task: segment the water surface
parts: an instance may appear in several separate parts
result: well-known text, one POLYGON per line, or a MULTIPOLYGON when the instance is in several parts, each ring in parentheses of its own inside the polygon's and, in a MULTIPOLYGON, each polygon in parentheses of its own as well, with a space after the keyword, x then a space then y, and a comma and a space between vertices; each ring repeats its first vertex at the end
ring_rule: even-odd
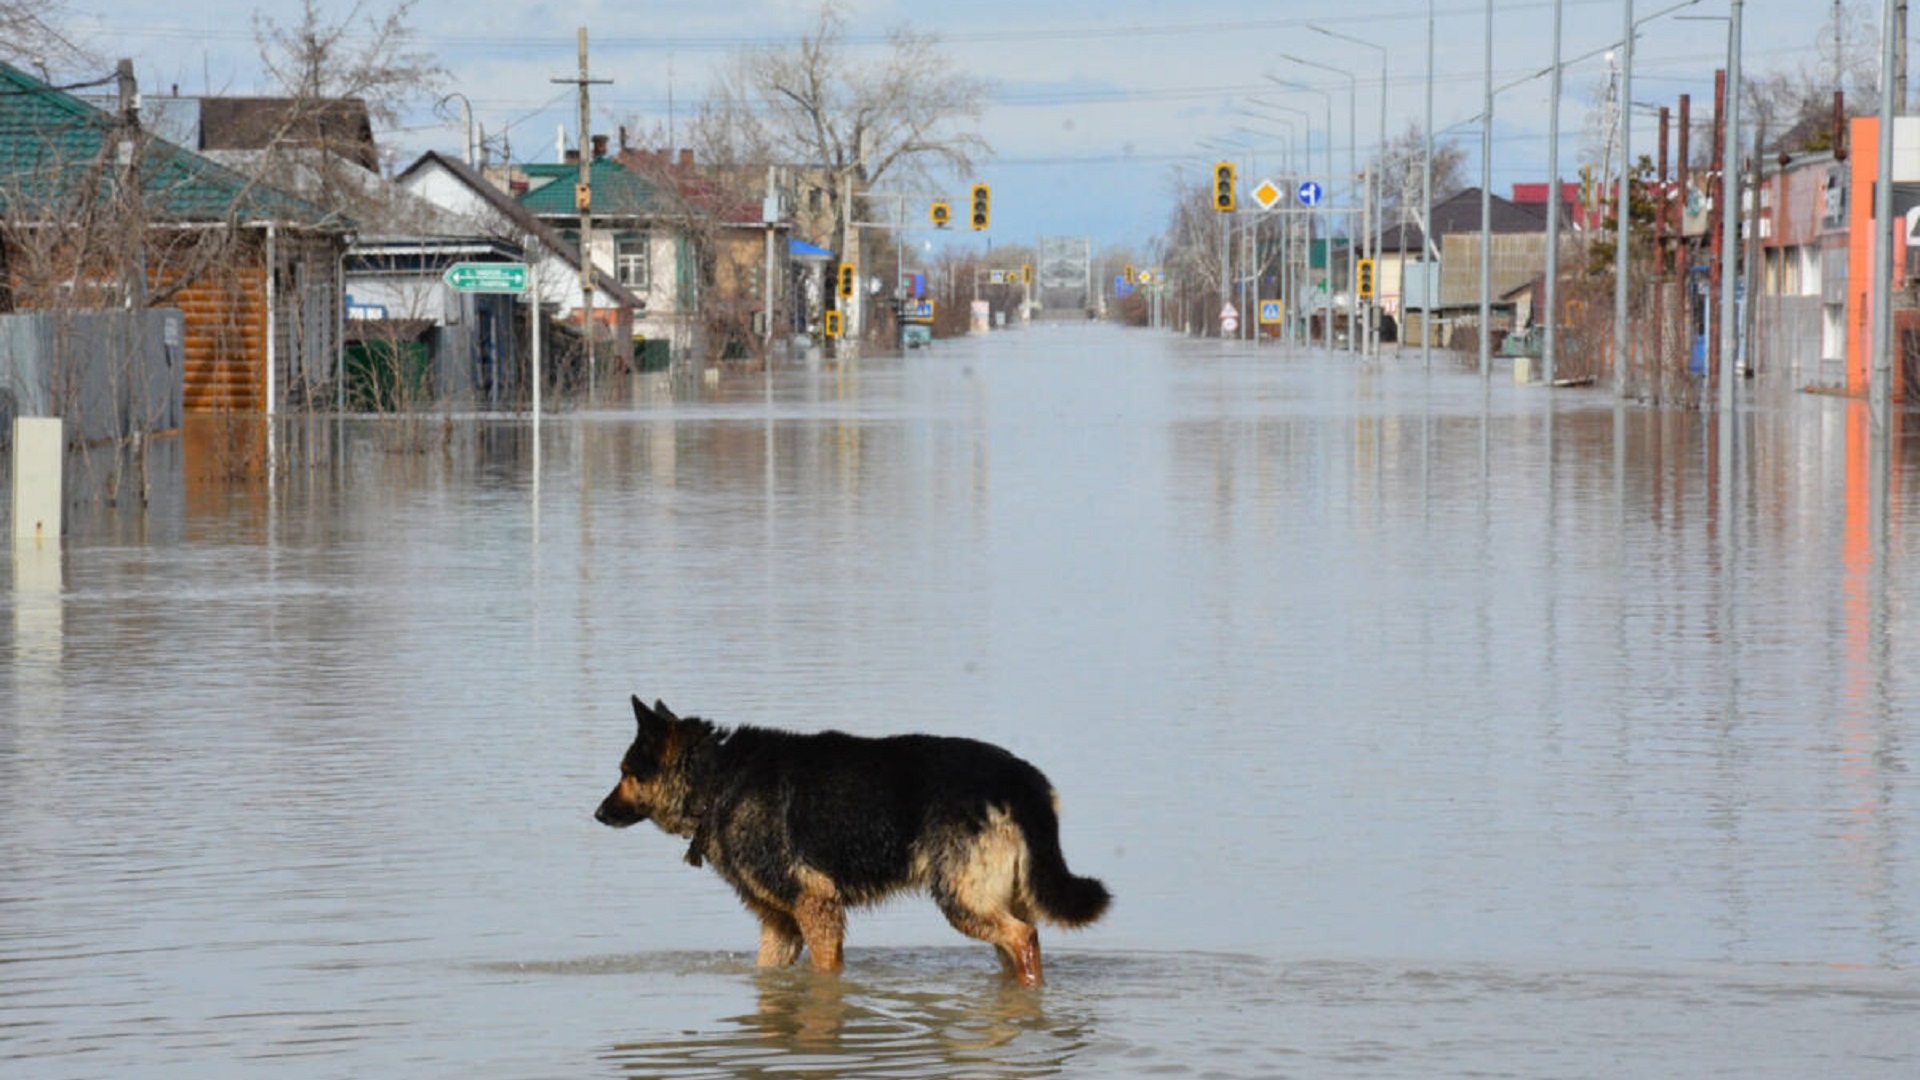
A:
POLYGON ((1712 417, 1618 406, 1601 391, 1547 393, 1408 358, 1377 363, 1077 326, 1002 333, 897 358, 704 383, 637 382, 622 400, 545 419, 537 479, 526 417, 324 422, 282 433, 271 482, 236 482, 193 440, 156 448, 153 505, 77 507, 63 560, 17 559, 5 620, 0 761, 0 1058, 19 1076, 473 1076, 1911 1077, 1920 1066, 1920 788, 1911 771, 1916 716, 1913 440, 1898 431, 1883 499, 1860 406, 1811 396, 1754 402, 1725 440, 1712 417), (920 898, 854 915, 844 977, 754 970, 755 923, 666 836, 591 822, 629 735, 629 692, 724 722, 973 735, 1041 764, 1061 793, 1067 858, 1117 894, 1109 917, 1084 932, 1043 931, 1050 985, 1022 991, 920 898))

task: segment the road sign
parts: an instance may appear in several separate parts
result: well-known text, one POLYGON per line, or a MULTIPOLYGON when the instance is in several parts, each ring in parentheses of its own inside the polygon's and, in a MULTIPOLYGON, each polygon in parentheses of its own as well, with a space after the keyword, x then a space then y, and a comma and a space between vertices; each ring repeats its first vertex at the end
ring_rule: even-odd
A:
POLYGON ((1137 283, 1143 285, 1148 285, 1154 283, 1155 279, 1153 270, 1139 270, 1137 277, 1137 283))
POLYGON ((1305 181, 1298 186, 1297 193, 1298 198, 1302 205, 1310 207, 1318 206, 1324 196, 1324 190, 1319 183, 1312 181, 1305 181))
POLYGON ((1282 198, 1285 192, 1271 180, 1263 180, 1252 192, 1252 197, 1261 210, 1271 210, 1282 198))
POLYGON ((443 273, 445 283, 459 292, 522 294, 528 290, 530 274, 528 265, 523 263, 491 262, 463 262, 454 264, 443 273))
POLYGON ((1232 334, 1237 332, 1239 328, 1239 315, 1236 307, 1230 302, 1223 305, 1220 312, 1221 327, 1223 334, 1232 334))
POLYGON ((1274 325, 1282 322, 1282 301, 1278 299, 1264 299, 1259 302, 1258 318, 1262 325, 1274 325))

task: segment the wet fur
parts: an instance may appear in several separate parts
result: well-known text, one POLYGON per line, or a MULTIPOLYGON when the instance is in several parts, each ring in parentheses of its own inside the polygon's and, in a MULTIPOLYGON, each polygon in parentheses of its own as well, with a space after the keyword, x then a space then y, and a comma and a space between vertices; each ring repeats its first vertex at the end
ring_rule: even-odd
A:
POLYGON ((1071 875, 1060 852, 1054 791, 1040 770, 1001 748, 975 740, 921 735, 868 738, 833 732, 802 734, 745 726, 725 728, 695 717, 679 719, 660 701, 651 708, 633 697, 638 731, 621 764, 621 779, 595 812, 597 821, 618 828, 651 819, 664 831, 688 839, 687 862, 712 865, 762 923, 759 961, 764 967, 792 964, 805 946, 816 970, 840 969, 846 910, 909 888, 925 888, 956 930, 997 946, 1009 970, 1028 985, 1042 981, 1036 921, 1071 927, 1089 924, 1103 913, 1111 897, 1098 880, 1071 875))

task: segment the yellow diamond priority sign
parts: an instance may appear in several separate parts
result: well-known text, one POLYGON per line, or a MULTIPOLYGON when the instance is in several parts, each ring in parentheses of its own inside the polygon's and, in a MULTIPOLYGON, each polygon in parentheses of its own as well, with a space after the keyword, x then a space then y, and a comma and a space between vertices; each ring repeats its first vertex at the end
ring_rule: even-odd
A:
POLYGON ((1284 194, 1282 190, 1270 180, 1264 180, 1253 190, 1252 195, 1257 205, 1263 210, 1269 210, 1280 201, 1284 194))

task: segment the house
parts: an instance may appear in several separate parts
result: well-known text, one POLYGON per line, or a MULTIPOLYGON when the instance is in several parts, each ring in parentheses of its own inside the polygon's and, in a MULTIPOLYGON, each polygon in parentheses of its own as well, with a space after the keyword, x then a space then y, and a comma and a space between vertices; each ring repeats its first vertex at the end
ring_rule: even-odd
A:
POLYGON ((0 310, 175 307, 183 310, 184 407, 187 412, 268 413, 318 399, 338 375, 341 315, 340 262, 352 221, 148 133, 140 122, 130 69, 123 67, 121 109, 106 112, 10 66, 0 63, 0 293, 0 310))
POLYGON ((1847 384, 1848 247, 1852 221, 1848 205, 1852 179, 1850 167, 1828 151, 1771 161, 1751 199, 1756 213, 1751 233, 1759 249, 1749 364, 1757 371, 1785 373, 1791 385, 1839 388, 1847 384))
MULTIPOLYGON (((583 290, 581 253, 575 243, 538 217, 512 195, 457 158, 431 150, 414 161, 394 179, 405 191, 440 208, 460 223, 455 232, 471 240, 493 240, 510 246, 501 250, 518 250, 533 269, 533 280, 543 308, 551 308, 563 322, 572 322, 576 335, 589 301, 604 337, 613 347, 613 355, 623 360, 629 358, 635 318, 646 309, 647 298, 598 266, 592 270, 590 298, 583 290)), ((487 401, 498 400, 499 393, 513 381, 503 373, 480 378, 475 385, 487 401)), ((448 259, 472 254, 442 248, 440 266, 448 259)), ((408 257, 425 259, 428 253, 423 247, 408 257)), ((504 316, 483 316, 476 310, 474 319, 497 319, 504 316)), ((515 362, 505 354, 500 354, 498 363, 515 362)), ((488 332, 476 331, 476 340, 485 340, 488 332)))
POLYGON ((817 320, 817 304, 832 251, 801 238, 827 232, 830 210, 821 170, 772 165, 696 166, 692 150, 647 150, 622 146, 615 160, 671 196, 679 212, 673 222, 695 237, 699 261, 700 331, 709 352, 720 359, 749 356, 761 341, 803 332, 817 320))
MULTIPOLYGON (((596 138, 588 169, 591 233, 587 257, 639 300, 624 341, 633 343, 642 368, 666 367, 673 354, 693 351, 696 342, 701 283, 698 246, 685 219, 690 215, 667 191, 605 155, 605 138, 596 138)), ((522 208, 575 245, 580 243, 583 217, 578 202, 579 165, 576 161, 520 165, 529 187, 517 199, 522 208)), ((592 317, 597 325, 607 329, 613 315, 596 306, 592 317)), ((588 312, 578 304, 566 316, 576 325, 582 324, 588 312)))
MULTIPOLYGON (((1437 321, 1466 317, 1477 323, 1479 291, 1479 239, 1481 220, 1481 190, 1476 187, 1462 190, 1432 205, 1432 244, 1418 222, 1409 221, 1384 230, 1376 263, 1377 286, 1383 309, 1392 315, 1408 309, 1401 341, 1417 344, 1423 319, 1429 312, 1437 321), (1439 267, 1422 271, 1431 264, 1422 258, 1422 252, 1438 257, 1439 267)), ((1544 266, 1545 228, 1544 204, 1530 206, 1489 194, 1489 219, 1494 236, 1493 295, 1498 298, 1525 284, 1544 266)), ((1505 302, 1502 306, 1510 325, 1512 302, 1505 302)), ((1435 338, 1435 345, 1446 342, 1444 334, 1435 338)))

